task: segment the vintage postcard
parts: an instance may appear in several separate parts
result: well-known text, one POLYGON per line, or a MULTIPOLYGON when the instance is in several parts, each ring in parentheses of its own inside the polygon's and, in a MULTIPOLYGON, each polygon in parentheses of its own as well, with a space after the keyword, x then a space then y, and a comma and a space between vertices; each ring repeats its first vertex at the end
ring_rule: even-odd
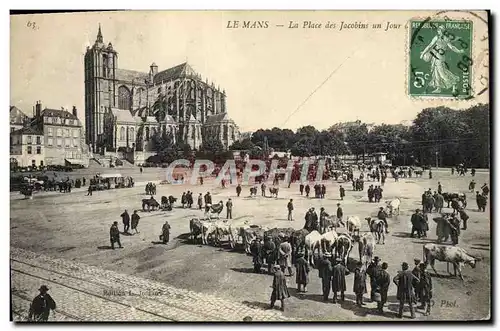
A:
POLYGON ((491 319, 490 100, 489 11, 131 11, 10 15, 10 282, 11 320, 15 322, 270 322, 475 321, 491 319))

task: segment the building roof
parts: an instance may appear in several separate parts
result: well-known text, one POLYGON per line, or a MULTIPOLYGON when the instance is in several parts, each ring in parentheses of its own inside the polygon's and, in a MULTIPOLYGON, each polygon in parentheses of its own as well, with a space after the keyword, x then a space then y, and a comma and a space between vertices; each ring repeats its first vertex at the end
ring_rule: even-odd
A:
POLYGON ((232 122, 227 113, 219 113, 219 114, 208 116, 207 115, 206 122, 208 124, 215 123, 219 122, 228 121, 232 122))
POLYGON ((133 79, 135 83, 140 84, 144 84, 145 80, 149 78, 149 74, 147 73, 132 70, 124 69, 119 69, 117 68, 115 72, 115 78, 118 80, 126 81, 131 83, 133 79))
POLYGON ((114 116, 116 116, 117 123, 118 122, 135 122, 135 120, 130 111, 128 110, 124 110, 115 108, 111 108, 111 111, 114 116))
POLYGON ((42 135, 44 134, 41 128, 37 126, 27 126, 18 130, 13 131, 11 134, 32 135, 42 135))
POLYGON ((196 123, 200 123, 201 122, 192 115, 194 114, 190 114, 190 118, 189 118, 188 122, 192 123, 192 122, 196 123))
POLYGON ((78 118, 70 112, 65 110, 59 110, 46 108, 42 111, 41 116, 43 117, 45 116, 58 117, 71 119, 78 120, 78 118))
POLYGON ((29 119, 29 117, 21 111, 21 110, 14 106, 11 106, 10 109, 10 123, 13 124, 18 124, 23 125, 25 121, 29 119))
POLYGON ((199 76, 187 62, 181 64, 165 70, 158 73, 154 76, 153 80, 154 84, 162 83, 160 82, 164 81, 169 81, 181 77, 195 76, 199 76))

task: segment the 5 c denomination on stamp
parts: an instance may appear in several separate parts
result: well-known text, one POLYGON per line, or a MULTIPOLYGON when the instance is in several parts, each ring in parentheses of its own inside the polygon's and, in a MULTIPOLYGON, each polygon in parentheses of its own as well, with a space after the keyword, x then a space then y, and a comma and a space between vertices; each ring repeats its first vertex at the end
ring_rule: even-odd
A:
POLYGON ((423 20, 411 20, 409 26, 410 36, 408 94, 413 97, 470 98, 472 93, 472 53, 473 25, 471 21, 455 20, 423 20))

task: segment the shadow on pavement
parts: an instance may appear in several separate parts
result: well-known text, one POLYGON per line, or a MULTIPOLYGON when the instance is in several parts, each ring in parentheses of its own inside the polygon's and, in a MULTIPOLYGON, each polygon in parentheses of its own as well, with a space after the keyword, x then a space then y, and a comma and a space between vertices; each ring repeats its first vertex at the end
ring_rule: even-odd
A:
POLYGON ((112 247, 108 245, 107 245, 103 246, 98 246, 97 249, 99 250, 103 250, 110 249, 111 251, 112 247))
POLYGON ((411 238, 411 234, 407 232, 396 232, 392 233, 393 238, 394 237, 403 238, 411 238))
POLYGON ((255 273, 253 269, 254 268, 231 268, 229 269, 236 272, 245 273, 253 274, 255 273))
POLYGON ((256 301, 242 301, 242 305, 243 304, 251 308, 264 309, 269 309, 270 305, 269 303, 260 302, 256 301))

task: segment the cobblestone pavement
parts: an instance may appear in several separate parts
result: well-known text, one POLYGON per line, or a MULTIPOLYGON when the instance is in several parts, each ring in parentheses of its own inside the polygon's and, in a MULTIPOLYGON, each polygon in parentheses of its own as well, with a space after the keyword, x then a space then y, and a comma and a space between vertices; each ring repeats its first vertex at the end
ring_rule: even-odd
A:
POLYGON ((244 317, 249 316, 255 321, 288 321, 292 319, 282 316, 280 311, 252 308, 242 304, 213 296, 176 288, 141 278, 118 273, 62 259, 55 259, 18 248, 11 248, 11 284, 13 291, 12 308, 15 321, 21 321, 25 319, 30 300, 37 294, 36 289, 42 284, 48 285, 50 292, 57 304, 56 313, 51 315, 52 321, 76 321, 80 319, 86 321, 242 321, 244 317))

